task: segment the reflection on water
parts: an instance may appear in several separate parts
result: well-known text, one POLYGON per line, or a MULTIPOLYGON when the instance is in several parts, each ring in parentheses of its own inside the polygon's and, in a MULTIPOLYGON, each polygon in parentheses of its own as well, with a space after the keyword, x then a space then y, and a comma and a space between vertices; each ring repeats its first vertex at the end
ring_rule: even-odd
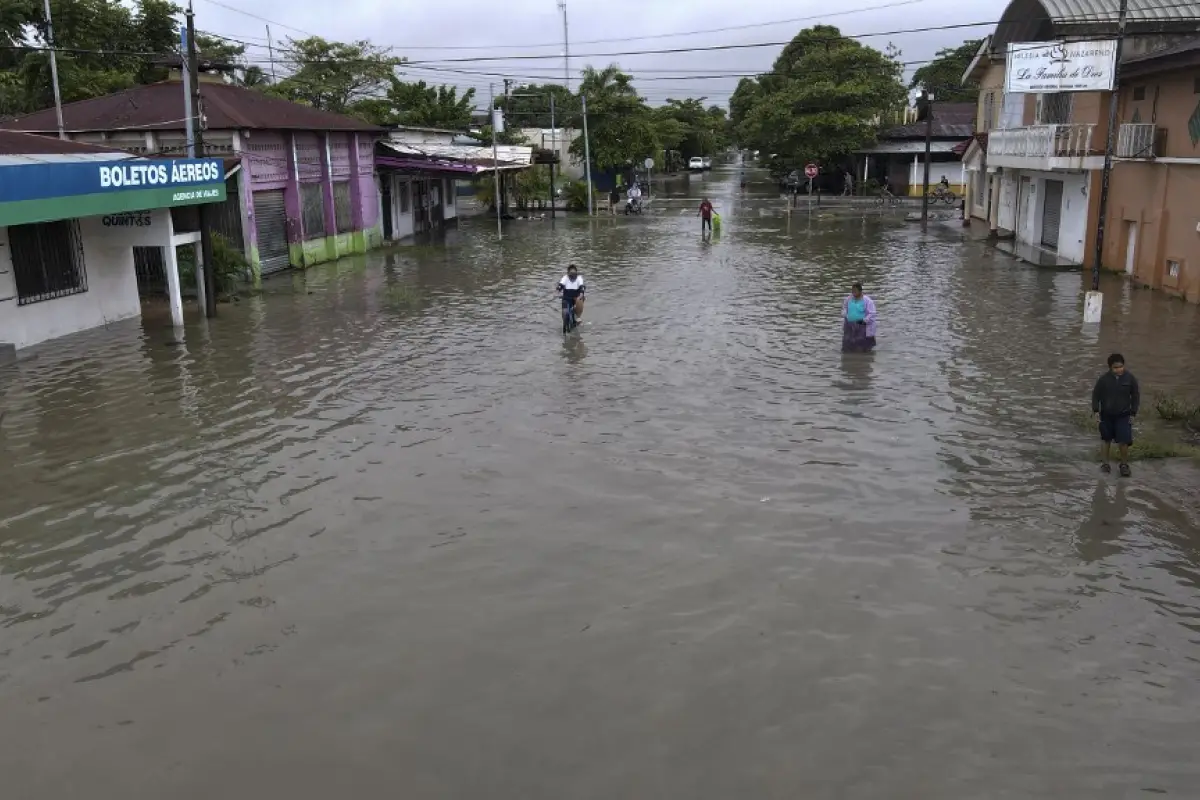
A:
POLYGON ((875 210, 847 217, 789 214, 766 182, 737 191, 735 171, 671 180, 645 217, 512 222, 498 248, 489 220, 467 221, 445 246, 400 248, 268 282, 268 290, 176 335, 156 316, 44 346, 0 371, 0 766, 16 797, 68 797, 87 784, 91 798, 214 797, 233 783, 254 796, 325 797, 343 790, 414 797, 1128 797, 1154 790, 1187 797, 1200 777, 1190 748, 1200 704, 1192 687, 1200 654, 1196 469, 1186 463, 1141 464, 1133 481, 1101 480, 1090 461, 1095 444, 1068 423, 1110 350, 1121 349, 1144 386, 1200 393, 1198 309, 1111 284, 1106 324, 1092 340, 1080 327, 1081 275, 1028 269, 939 225, 927 235, 875 210), (840 353, 840 298, 859 279, 880 306, 880 348, 873 354, 840 353), (567 262, 580 264, 590 296, 584 327, 563 338, 552 288, 567 262), (722 234, 702 241, 694 205, 707 193, 724 218, 722 234))

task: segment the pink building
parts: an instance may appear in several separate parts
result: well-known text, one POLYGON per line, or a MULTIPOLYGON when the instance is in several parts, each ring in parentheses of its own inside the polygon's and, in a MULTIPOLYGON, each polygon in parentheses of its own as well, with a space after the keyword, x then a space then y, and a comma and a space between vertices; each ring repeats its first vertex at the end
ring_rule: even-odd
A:
MULTIPOLYGON (((386 134, 382 129, 352 117, 329 113, 202 75, 200 91, 205 122, 205 154, 226 159, 227 201, 213 208, 214 229, 244 251, 253 268, 252 280, 291 267, 302 268, 381 245, 380 196, 375 177, 374 144, 386 134)), ((63 106, 64 126, 71 140, 119 149, 141 156, 186 156, 186 134, 183 123, 184 99, 182 84, 177 78, 63 106)), ((50 135, 58 135, 54 108, 4 122, 0 129, 50 135)), ((178 212, 174 227, 183 231, 196 228, 195 213, 178 212)), ((153 274, 155 263, 139 264, 139 276, 153 274)))

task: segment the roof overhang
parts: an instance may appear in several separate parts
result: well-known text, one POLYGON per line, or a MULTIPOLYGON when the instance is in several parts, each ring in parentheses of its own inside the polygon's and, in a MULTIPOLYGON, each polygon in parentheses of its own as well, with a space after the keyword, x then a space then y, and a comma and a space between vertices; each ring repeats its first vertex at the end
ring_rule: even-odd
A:
MULTIPOLYGON (((874 146, 855 151, 861 154, 884 155, 888 154, 903 155, 916 155, 925 153, 925 141, 901 141, 899 142, 879 142, 874 146)), ((956 148, 961 145, 962 139, 952 141, 934 141, 930 143, 930 152, 936 154, 954 154, 956 148)))
POLYGON ((991 58, 992 36, 988 35, 982 41, 975 55, 963 74, 960 80, 961 84, 965 85, 973 80, 977 80, 982 77, 979 73, 991 63, 991 58))
POLYGON ((494 169, 505 171, 528 169, 533 163, 533 147, 497 144, 493 158, 493 148, 480 146, 456 144, 418 144, 390 141, 379 141, 378 146, 382 151, 376 158, 376 164, 386 168, 419 171, 442 174, 473 175, 490 172, 494 169))
MULTIPOLYGON (((1009 43, 1046 41, 1058 38, 1111 38, 1118 34, 1119 0, 1011 0, 1001 16, 992 39, 992 54, 1004 54, 1009 43)), ((1200 0, 1170 0, 1128 0, 1126 35, 1184 33, 1196 31, 1196 20, 1200 15, 1200 0)))

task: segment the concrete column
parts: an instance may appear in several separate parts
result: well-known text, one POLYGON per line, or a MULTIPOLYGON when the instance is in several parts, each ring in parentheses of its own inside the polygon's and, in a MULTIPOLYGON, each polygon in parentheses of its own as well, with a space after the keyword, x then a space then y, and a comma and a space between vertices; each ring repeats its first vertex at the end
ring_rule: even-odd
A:
POLYGON ((164 265, 167 277, 170 311, 172 323, 176 328, 183 328, 184 322, 180 282, 174 237, 173 223, 169 209, 165 212, 166 222, 166 242, 164 246, 164 265))
POLYGON ((253 159, 246 157, 243 139, 240 132, 234 131, 232 138, 233 148, 240 161, 241 168, 237 176, 237 182, 242 225, 243 252, 254 274, 252 278, 257 282, 259 266, 257 256, 257 236, 253 205, 253 159))
POLYGON ((325 224, 327 240, 330 244, 329 255, 335 259, 339 254, 336 249, 336 240, 337 230, 331 166, 331 151, 330 134, 326 132, 323 136, 323 146, 321 150, 321 184, 322 188, 325 224))
MULTIPOLYGON (((287 140, 287 180, 284 190, 285 209, 288 223, 288 240, 290 245, 295 246, 302 245, 306 234, 303 229, 297 155, 294 133, 290 133, 287 140)), ((293 249, 293 265, 306 266, 303 262, 296 259, 293 249)))
POLYGON ((357 133, 348 134, 350 153, 350 187, 352 222, 353 230, 358 231, 364 229, 364 199, 362 189, 362 177, 360 173, 361 163, 359 148, 360 141, 357 133))

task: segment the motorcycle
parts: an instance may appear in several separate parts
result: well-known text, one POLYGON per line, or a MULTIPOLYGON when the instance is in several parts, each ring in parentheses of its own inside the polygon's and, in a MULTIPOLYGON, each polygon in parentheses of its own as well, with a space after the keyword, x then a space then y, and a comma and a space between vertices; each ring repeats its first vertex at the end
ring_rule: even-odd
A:
POLYGON ((632 199, 627 199, 624 211, 625 215, 636 214, 642 214, 642 204, 640 198, 634 198, 632 199))

